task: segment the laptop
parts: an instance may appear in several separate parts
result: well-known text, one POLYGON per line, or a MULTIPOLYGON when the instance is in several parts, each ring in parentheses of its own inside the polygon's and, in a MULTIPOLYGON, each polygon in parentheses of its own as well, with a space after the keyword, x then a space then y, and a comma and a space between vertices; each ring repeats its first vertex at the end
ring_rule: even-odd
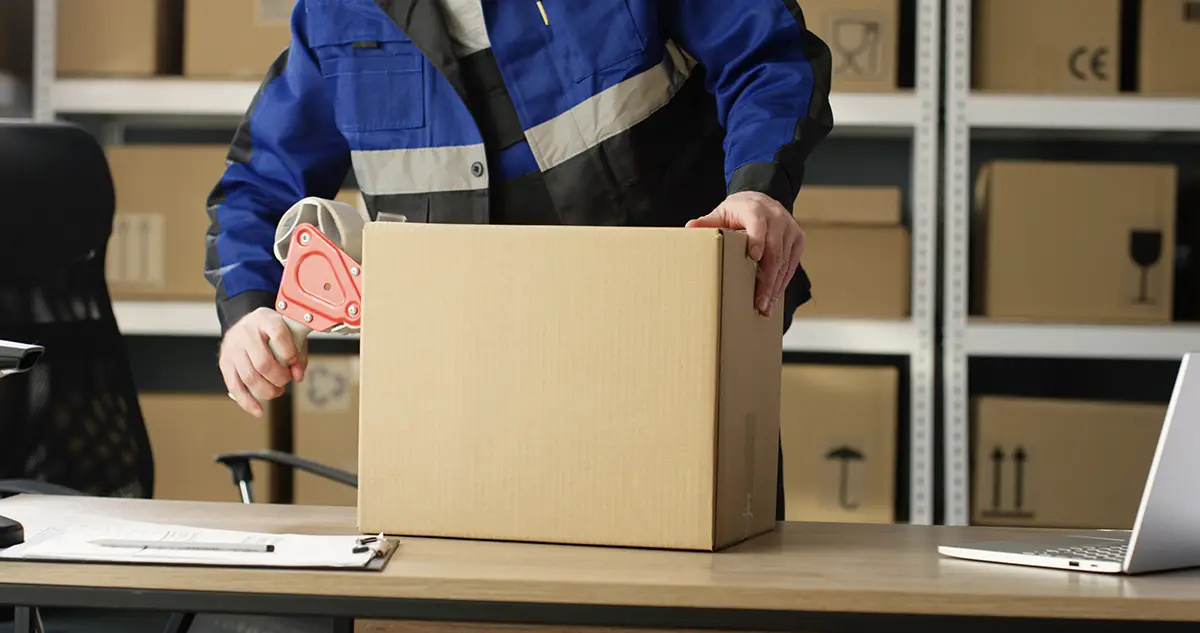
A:
POLYGON ((1020 540, 984 542, 941 546, 937 550, 944 556, 977 561, 1115 574, 1136 574, 1200 566, 1200 427, 1200 354, 1186 354, 1182 360, 1132 531, 1098 530, 1071 532, 1020 540))

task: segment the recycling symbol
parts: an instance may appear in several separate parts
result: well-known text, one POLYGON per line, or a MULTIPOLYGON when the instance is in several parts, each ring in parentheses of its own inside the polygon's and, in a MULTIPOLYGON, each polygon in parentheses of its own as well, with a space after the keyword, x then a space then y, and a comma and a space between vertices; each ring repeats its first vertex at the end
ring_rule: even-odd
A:
POLYGON ((314 408, 322 408, 345 396, 348 385, 347 376, 330 371, 327 367, 317 366, 312 368, 305 381, 307 398, 314 408))

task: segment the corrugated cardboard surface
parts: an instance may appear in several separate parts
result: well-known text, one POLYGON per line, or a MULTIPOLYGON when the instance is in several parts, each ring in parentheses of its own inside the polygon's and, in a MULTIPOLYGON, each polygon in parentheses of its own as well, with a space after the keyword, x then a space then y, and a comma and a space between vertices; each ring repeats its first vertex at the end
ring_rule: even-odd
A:
POLYGON ((144 77, 176 70, 179 60, 179 41, 182 31, 180 0, 58 0, 56 65, 58 74, 64 76, 144 77))
POLYGON ((974 6, 973 65, 973 88, 983 91, 1056 94, 1092 94, 1117 93, 1120 88, 1121 44, 1121 0, 976 0, 974 6))
MULTIPOLYGON (((359 369, 359 357, 355 355, 314 355, 310 357, 304 382, 296 385, 294 391, 293 450, 297 456, 354 473, 358 469, 359 369)), ((353 506, 357 505, 357 490, 311 474, 296 471, 293 482, 293 500, 295 504, 353 506)))
POLYGON ((789 364, 783 366, 781 416, 787 521, 890 523, 895 521, 895 479, 898 414, 898 371, 892 367, 863 367, 789 364))
POLYGON ((802 263, 813 282, 813 299, 798 309, 795 316, 843 317, 903 318, 909 315, 911 246, 908 230, 903 226, 852 226, 815 224, 803 226, 807 237, 802 263))
POLYGON ((109 147, 106 152, 116 191, 116 213, 106 261, 106 275, 111 294, 117 300, 211 300, 215 291, 204 277, 205 235, 210 222, 205 210, 205 200, 225 169, 226 146, 220 145, 183 146, 132 145, 109 147))
POLYGON ((981 525, 1004 525, 1038 527, 1131 529, 1134 521, 1166 411, 1166 405, 1002 397, 980 397, 973 400, 974 434, 973 461, 973 523, 981 525))
POLYGON ((290 16, 296 0, 186 0, 183 73, 189 78, 222 78, 254 80, 263 78, 272 63, 288 45, 290 40, 290 16))
MULTIPOLYGON (((261 420, 243 412, 226 394, 141 393, 139 400, 152 448, 155 466, 155 499, 238 502, 241 498, 227 468, 213 460, 218 454, 246 450, 275 449, 281 409, 271 406, 261 420)), ((275 472, 264 463, 254 463, 252 489, 257 503, 274 501, 275 472)))
POLYGON ((793 207, 793 215, 805 227, 812 223, 895 226, 901 224, 902 204, 902 195, 899 187, 883 186, 861 187, 835 186, 816 186, 808 185, 800 190, 793 207))
POLYGON ((753 308, 754 264, 745 256, 745 234, 698 229, 486 226, 373 223, 366 228, 361 375, 359 526, 364 532, 709 550, 774 529, 782 316, 760 317, 753 308))
POLYGON ((1141 93, 1160 96, 1200 96, 1200 72, 1196 67, 1196 60, 1200 58, 1200 0, 1142 0, 1141 5, 1140 23, 1138 88, 1141 93))
POLYGON ((800 5, 808 28, 828 45, 832 54, 833 69, 832 88, 835 92, 889 92, 898 90, 899 0, 803 0, 800 5))
POLYGON ((976 313, 996 319, 1092 322, 1162 322, 1171 321, 1174 277, 1177 171, 1174 165, 1001 161, 984 167, 977 184, 974 259, 976 313), (1149 265, 1141 266, 1134 258, 1134 250, 1149 265))

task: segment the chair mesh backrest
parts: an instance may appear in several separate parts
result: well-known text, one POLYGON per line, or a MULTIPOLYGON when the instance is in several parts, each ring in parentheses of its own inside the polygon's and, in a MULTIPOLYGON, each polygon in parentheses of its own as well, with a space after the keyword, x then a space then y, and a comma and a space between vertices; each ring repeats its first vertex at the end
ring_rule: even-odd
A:
POLYGON ((153 487, 153 461, 124 344, 115 320, 104 274, 105 255, 114 212, 113 184, 103 152, 93 137, 77 127, 60 124, 0 123, 0 238, 6 242, 0 252, 0 339, 44 345, 45 353, 31 371, 0 379, 0 479, 29 479, 47 481, 98 496, 150 497, 153 487))

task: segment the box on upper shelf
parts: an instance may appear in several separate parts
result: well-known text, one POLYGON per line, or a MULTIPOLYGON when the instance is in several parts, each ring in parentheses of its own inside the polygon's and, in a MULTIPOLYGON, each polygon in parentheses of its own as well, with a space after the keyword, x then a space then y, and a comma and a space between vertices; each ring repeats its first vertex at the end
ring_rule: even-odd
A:
MULTIPOLYGON (((263 418, 258 419, 245 412, 225 394, 143 392, 138 397, 153 453, 155 465, 154 498, 159 499, 240 502, 240 494, 225 466, 214 462, 217 454, 248 450, 278 449, 282 427, 287 424, 287 402, 278 400, 267 404, 263 418)), ((255 463, 252 490, 256 502, 271 503, 279 498, 278 481, 280 473, 268 465, 255 463)))
POLYGON ((832 90, 836 92, 890 92, 898 90, 898 73, 900 0, 804 0, 800 4, 807 28, 826 43, 832 53, 832 90))
POLYGON ((178 72, 182 31, 180 0, 57 0, 56 66, 58 75, 65 77, 123 77, 140 78, 178 72))
POLYGON ((782 371, 780 424, 782 432, 786 504, 786 520, 870 523, 891 523, 895 521, 895 476, 898 420, 899 374, 895 367, 882 367, 785 364, 782 371))
POLYGON ((1147 95, 1175 97, 1179 96, 1200 97, 1200 75, 1194 62, 1200 58, 1200 0, 1142 0, 1140 11, 1140 32, 1138 56, 1138 91, 1147 95))
MULTIPOLYGON (((293 452, 296 456, 353 473, 358 472, 359 400, 359 357, 355 355, 310 355, 305 380, 294 387, 293 452)), ((295 471, 293 483, 293 502, 302 505, 332 505, 353 507, 357 505, 357 490, 306 472, 295 471)))
POLYGON ((492 226, 376 222, 366 226, 360 372, 359 529, 369 533, 714 551, 775 529, 782 346, 782 313, 764 317, 753 308, 756 263, 747 256, 745 233, 702 229, 557 226, 492 226))
POLYGON ((977 525, 1093 529, 1131 529, 1166 414, 1166 405, 1057 399, 985 396, 973 399, 973 467, 972 522, 977 525))
POLYGON ((980 91, 1040 94, 1116 94, 1120 91, 1121 48, 1121 0, 975 0, 974 11, 972 88, 980 91))
POLYGON ((851 187, 805 186, 795 201, 794 214, 808 237, 802 263, 813 284, 813 299, 797 310, 796 317, 848 317, 898 319, 908 317, 910 310, 910 291, 911 245, 909 231, 901 222, 901 190, 897 187, 851 187))
POLYGON ((291 35, 290 18, 297 0, 185 0, 183 73, 188 78, 203 79, 261 80, 277 57, 288 47, 291 35))
POLYGON ((1032 161, 999 161, 983 166, 978 179, 973 222, 972 263, 974 314, 996 319, 1054 322, 1101 323, 1165 323, 1172 320, 1175 258, 1177 167, 1167 164, 1081 163, 1032 161))

